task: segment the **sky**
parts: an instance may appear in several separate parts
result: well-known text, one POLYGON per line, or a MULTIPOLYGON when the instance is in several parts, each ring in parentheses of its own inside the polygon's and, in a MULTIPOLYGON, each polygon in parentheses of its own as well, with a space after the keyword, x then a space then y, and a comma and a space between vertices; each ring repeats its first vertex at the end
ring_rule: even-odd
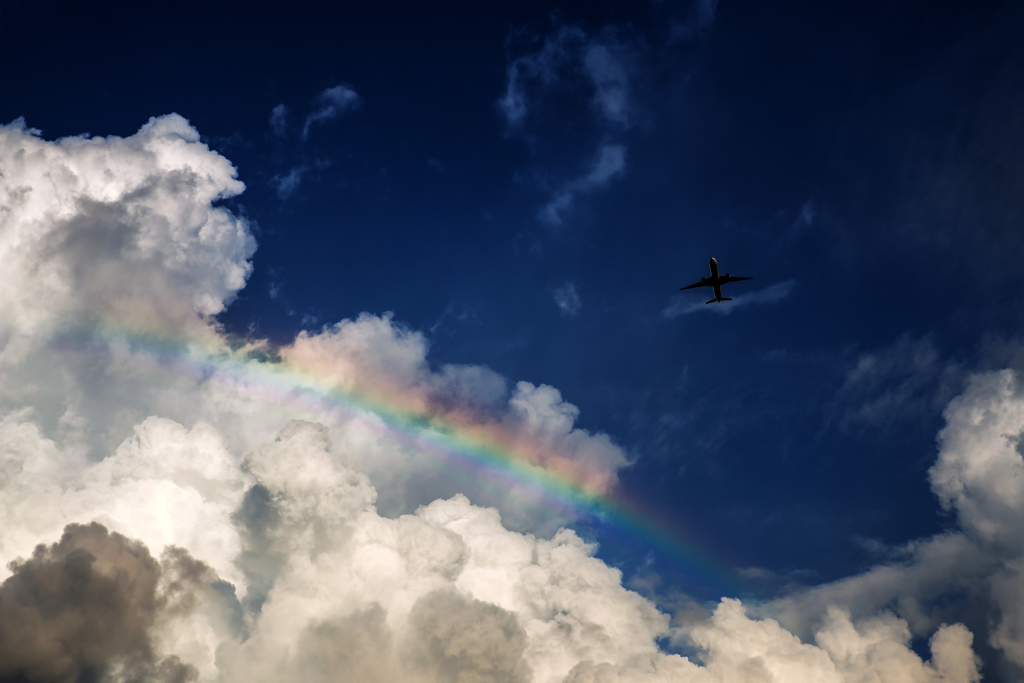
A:
POLYGON ((1024 248, 1024 8, 1014 2, 607 2, 254 6, 233 2, 154 6, 0 0, 0 57, 6 68, 0 106, 0 566, 0 681, 303 680, 559 683, 785 681, 1012 682, 1024 677, 1024 248), (707 305, 707 290, 678 291, 707 274, 711 256, 729 274, 754 278, 723 289, 733 301, 707 305))

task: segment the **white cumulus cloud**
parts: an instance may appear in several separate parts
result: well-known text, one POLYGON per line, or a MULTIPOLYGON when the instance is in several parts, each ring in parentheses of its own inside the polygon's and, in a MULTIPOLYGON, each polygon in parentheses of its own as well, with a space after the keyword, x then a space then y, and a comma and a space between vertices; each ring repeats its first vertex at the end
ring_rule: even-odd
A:
POLYGON ((0 261, 5 265, 0 287, 0 335, 35 330, 70 315, 119 315, 141 324, 159 317, 182 323, 221 312, 248 279, 255 243, 244 220, 212 202, 241 193, 244 189, 231 163, 200 142, 199 133, 178 115, 150 119, 133 137, 68 137, 54 143, 43 140, 20 120, 0 128, 0 261))

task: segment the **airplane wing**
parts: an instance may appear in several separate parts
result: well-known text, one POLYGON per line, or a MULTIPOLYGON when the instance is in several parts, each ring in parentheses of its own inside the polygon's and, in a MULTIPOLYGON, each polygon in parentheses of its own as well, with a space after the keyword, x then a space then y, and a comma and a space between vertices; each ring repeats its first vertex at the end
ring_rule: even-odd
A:
POLYGON ((742 277, 728 276, 720 278, 720 282, 723 284, 733 282, 754 279, 751 277, 742 277))
POLYGON ((691 285, 684 287, 680 288, 680 291, 690 289, 697 288, 705 286, 710 286, 708 285, 707 285, 703 282, 698 282, 691 285))

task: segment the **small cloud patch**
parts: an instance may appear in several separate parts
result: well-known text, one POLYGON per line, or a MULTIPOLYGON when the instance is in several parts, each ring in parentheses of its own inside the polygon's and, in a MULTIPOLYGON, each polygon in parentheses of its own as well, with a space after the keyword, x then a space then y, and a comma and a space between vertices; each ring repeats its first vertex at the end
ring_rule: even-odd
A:
POLYGON ((626 162, 626 149, 623 145, 609 144, 601 148, 590 169, 586 174, 564 184, 539 212, 538 217, 545 223, 551 226, 560 226, 563 222, 563 216, 572 209, 579 195, 588 194, 607 185, 614 179, 624 174, 626 162))
POLYGON ((563 316, 570 317, 577 315, 582 306, 581 300, 574 282, 567 282, 566 284, 553 290, 552 294, 555 302, 563 316))
POLYGON ((269 124, 274 134, 280 137, 285 137, 287 130, 287 122, 288 110, 287 106, 282 103, 273 108, 269 120, 269 124))
POLYGON ((728 315, 736 309, 746 306, 758 304, 776 304, 788 296, 791 292, 795 284, 795 280, 786 280, 762 289, 735 297, 730 301, 725 301, 714 304, 706 304, 700 301, 693 301, 678 294, 673 300, 662 312, 662 316, 668 319, 674 319, 680 316, 701 311, 709 311, 724 315, 728 315))
POLYGON ((304 140, 308 137, 310 129, 313 124, 326 122, 339 117, 346 112, 360 108, 362 104, 362 99, 348 84, 341 84, 332 88, 325 89, 314 99, 317 109, 308 115, 303 127, 302 136, 304 140))
POLYGON ((276 175, 270 180, 270 184, 275 188, 280 199, 286 199, 292 195, 299 187, 306 169, 304 166, 296 166, 287 173, 283 175, 276 175))

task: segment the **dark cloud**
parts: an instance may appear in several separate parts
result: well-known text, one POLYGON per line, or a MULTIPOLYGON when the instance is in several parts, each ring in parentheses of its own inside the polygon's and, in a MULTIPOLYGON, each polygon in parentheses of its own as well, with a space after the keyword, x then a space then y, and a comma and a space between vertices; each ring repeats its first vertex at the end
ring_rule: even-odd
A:
POLYGON ((377 603, 370 607, 344 617, 323 621, 308 628, 301 641, 295 661, 294 679, 315 683, 339 681, 358 681, 362 683, 390 683, 401 679, 393 655, 392 634, 386 622, 386 613, 377 603))
POLYGON ((259 614, 276 577, 286 561, 284 554, 275 550, 273 533, 280 526, 281 516, 268 489, 258 484, 246 490, 241 507, 232 517, 241 535, 243 548, 236 561, 245 576, 248 586, 243 606, 247 612, 253 615, 259 614))
POLYGON ((410 616, 412 631, 407 647, 407 655, 416 668, 423 671, 434 680, 446 683, 524 683, 532 678, 530 670, 522 657, 527 643, 526 633, 519 624, 515 614, 496 605, 465 597, 449 590, 438 590, 423 596, 415 605, 410 616))
POLYGON ((175 549, 164 561, 173 577, 167 595, 159 590, 162 568, 143 544, 112 532, 97 523, 86 525, 68 524, 58 544, 37 546, 31 558, 10 563, 13 575, 0 586, 0 681, 43 682, 66 682, 102 679, 112 668, 122 672, 122 678, 180 683, 196 678, 196 670, 176 657, 158 658, 148 633, 161 609, 179 613, 191 611, 195 582, 211 570, 191 558, 185 550, 175 549))

